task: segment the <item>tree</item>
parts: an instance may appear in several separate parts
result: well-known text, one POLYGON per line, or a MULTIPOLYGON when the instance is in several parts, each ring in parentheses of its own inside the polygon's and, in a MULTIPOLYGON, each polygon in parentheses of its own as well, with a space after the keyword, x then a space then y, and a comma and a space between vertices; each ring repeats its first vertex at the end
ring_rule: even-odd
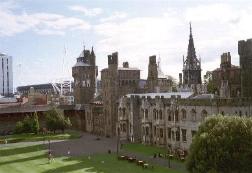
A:
POLYGON ((210 173, 247 173, 251 172, 252 168, 252 120, 251 118, 232 116, 216 116, 209 118, 201 124, 197 133, 194 137, 191 145, 189 155, 187 159, 186 165, 189 172, 198 173, 203 173, 201 172, 210 173))
POLYGON ((30 116, 26 115, 24 119, 22 120, 24 121, 19 121, 16 123, 15 132, 16 133, 33 133, 37 134, 39 130, 39 123, 37 114, 36 112, 34 113, 30 116))
POLYGON ((215 94, 216 91, 218 91, 218 89, 214 84, 212 76, 212 72, 208 71, 207 71, 205 76, 204 74, 204 82, 207 88, 207 92, 210 93, 215 94))
POLYGON ((65 129, 70 127, 71 125, 70 119, 69 118, 65 118, 62 111, 59 110, 55 108, 52 109, 46 112, 46 125, 48 129, 49 130, 54 132, 54 134, 56 130, 62 130, 63 134, 65 129))

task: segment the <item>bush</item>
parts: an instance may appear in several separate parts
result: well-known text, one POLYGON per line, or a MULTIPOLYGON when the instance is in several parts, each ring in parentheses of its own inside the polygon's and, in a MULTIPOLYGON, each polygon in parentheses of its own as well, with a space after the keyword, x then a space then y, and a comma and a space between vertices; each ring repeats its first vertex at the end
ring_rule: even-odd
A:
POLYGON ((234 116, 215 116, 208 119, 200 125, 199 130, 193 139, 190 150, 186 165, 189 172, 198 173, 203 173, 201 172, 210 173, 237 173, 241 172, 243 173, 247 173, 251 172, 252 168, 252 119, 234 116))
POLYGON ((19 120, 16 124, 14 132, 18 134, 23 133, 23 123, 20 121, 19 120))
POLYGON ((62 130, 63 134, 65 129, 71 127, 71 123, 69 118, 65 118, 62 111, 61 111, 57 109, 54 108, 46 112, 46 123, 47 129, 54 132, 54 134, 56 130, 62 130))
POLYGON ((27 115, 22 122, 20 121, 16 123, 15 132, 16 133, 33 133, 37 134, 39 130, 39 123, 37 114, 36 112, 30 116, 27 115))

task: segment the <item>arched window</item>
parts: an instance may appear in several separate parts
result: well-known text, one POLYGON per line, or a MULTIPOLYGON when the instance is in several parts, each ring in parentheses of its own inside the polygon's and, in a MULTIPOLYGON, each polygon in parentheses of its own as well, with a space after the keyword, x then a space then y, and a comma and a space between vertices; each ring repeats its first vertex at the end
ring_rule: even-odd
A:
POLYGON ((207 114, 208 114, 206 110, 202 110, 201 115, 201 121, 204 121, 207 116, 207 114))
POLYGON ((176 122, 179 121, 179 114, 177 109, 175 112, 175 120, 176 122))
POLYGON ((124 108, 122 109, 123 113, 123 117, 125 117, 126 109, 124 108))
POLYGON ((171 121, 171 112, 169 108, 167 111, 168 122, 169 121, 171 121))
POLYGON ((186 120, 186 110, 184 109, 181 110, 182 116, 181 120, 182 118, 182 120, 186 120))
POLYGON ((162 120, 163 119, 162 114, 162 110, 159 110, 159 119, 162 120))
POLYGON ((195 109, 192 109, 191 112, 191 119, 192 121, 196 121, 196 113, 195 109))
POLYGON ((148 110, 146 108, 145 113, 145 118, 148 119, 148 110))
POLYGON ((154 120, 156 120, 156 108, 155 110, 154 108, 153 113, 154 120))

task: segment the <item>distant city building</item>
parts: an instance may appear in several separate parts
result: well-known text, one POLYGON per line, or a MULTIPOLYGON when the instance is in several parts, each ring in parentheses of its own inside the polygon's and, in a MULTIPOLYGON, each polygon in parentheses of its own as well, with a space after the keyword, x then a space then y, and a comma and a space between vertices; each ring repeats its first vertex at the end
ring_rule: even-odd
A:
POLYGON ((3 96, 9 96, 13 94, 13 79, 12 62, 12 57, 2 53, 0 53, 0 59, 1 63, 0 68, 0 94, 3 96))

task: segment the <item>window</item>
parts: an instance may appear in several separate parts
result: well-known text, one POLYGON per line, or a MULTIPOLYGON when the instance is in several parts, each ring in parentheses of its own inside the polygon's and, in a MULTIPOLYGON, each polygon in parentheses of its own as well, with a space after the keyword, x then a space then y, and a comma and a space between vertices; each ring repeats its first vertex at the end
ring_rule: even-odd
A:
POLYGON ((201 120, 204 121, 207 116, 207 114, 208 114, 206 110, 203 110, 201 113, 201 120))
POLYGON ((180 141, 180 131, 178 129, 176 132, 176 141, 180 141))
POLYGON ((186 129, 182 129, 181 132, 182 130, 182 141, 185 142, 187 141, 186 136, 186 129))
POLYGON ((159 119, 162 120, 163 119, 162 114, 162 110, 160 110, 159 113, 159 119))
POLYGON ((168 121, 171 121, 171 112, 168 108, 167 113, 168 117, 168 121))
POLYGON ((196 112, 193 108, 191 111, 191 119, 192 121, 196 121, 196 112))
POLYGON ((186 120, 186 110, 184 109, 181 110, 182 114, 182 120, 186 120))
POLYGON ((146 108, 145 113, 145 118, 148 119, 148 110, 146 108))
POLYGON ((176 122, 179 121, 178 109, 177 111, 176 109, 175 114, 175 120, 176 122))
POLYGON ((146 127, 146 134, 148 137, 149 133, 149 127, 146 127))
POLYGON ((168 139, 171 139, 171 128, 167 128, 168 139))
POLYGON ((160 128, 160 137, 163 138, 163 130, 164 129, 160 128))

